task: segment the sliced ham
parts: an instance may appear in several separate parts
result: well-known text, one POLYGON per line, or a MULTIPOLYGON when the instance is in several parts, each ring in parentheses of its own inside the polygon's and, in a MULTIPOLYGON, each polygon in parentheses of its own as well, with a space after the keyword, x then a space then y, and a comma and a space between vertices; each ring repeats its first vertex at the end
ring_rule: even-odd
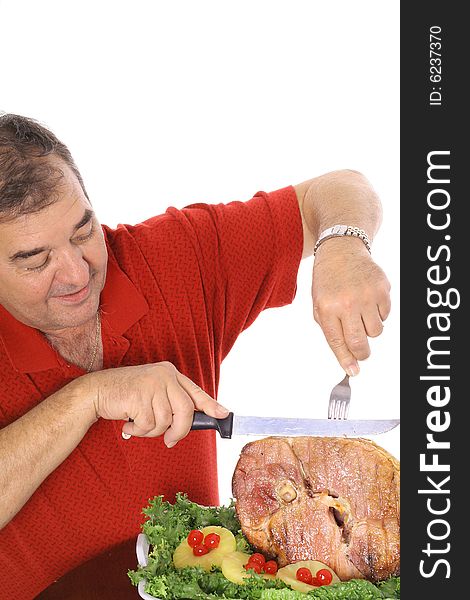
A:
POLYGON ((236 504, 236 509, 245 537, 260 551, 278 560, 281 566, 301 560, 318 560, 330 566, 343 581, 353 578, 365 578, 375 582, 399 575, 399 490, 400 474, 398 461, 385 450, 371 441, 357 438, 342 438, 308 437, 287 438, 271 437, 249 443, 243 448, 233 476, 232 489, 236 504))

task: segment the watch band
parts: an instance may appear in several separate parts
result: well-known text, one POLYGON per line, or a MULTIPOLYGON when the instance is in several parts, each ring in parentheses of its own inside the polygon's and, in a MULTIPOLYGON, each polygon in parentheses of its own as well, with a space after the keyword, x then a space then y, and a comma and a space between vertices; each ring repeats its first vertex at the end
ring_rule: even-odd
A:
POLYGON ((332 237, 351 236, 357 237, 361 239, 370 253, 371 251, 371 243, 369 238, 365 231, 357 227, 338 224, 324 230, 320 235, 314 247, 313 253, 314 257, 318 248, 321 244, 332 237))

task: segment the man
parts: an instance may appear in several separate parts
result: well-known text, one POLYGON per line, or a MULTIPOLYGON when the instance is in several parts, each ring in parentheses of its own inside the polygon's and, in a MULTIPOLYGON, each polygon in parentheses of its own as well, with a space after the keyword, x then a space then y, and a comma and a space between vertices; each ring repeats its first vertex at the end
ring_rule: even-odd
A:
MULTIPOLYGON (((316 250, 312 291, 314 314, 341 366, 352 376, 359 372, 358 362, 369 355, 367 338, 379 335, 390 308, 388 280, 371 258, 369 244, 380 225, 380 201, 363 175, 352 171, 336 171, 268 194, 260 191, 250 201, 216 205, 193 205, 182 210, 172 209, 135 227, 121 226, 115 230, 99 225, 80 175, 67 148, 47 129, 28 118, 7 114, 0 117, 0 408, 0 569, 13 583, 19 577, 24 598, 32 597, 65 572, 112 545, 138 534, 141 508, 152 495, 163 494, 170 500, 178 490, 186 492, 192 500, 205 504, 218 503, 214 432, 189 432, 195 409, 220 418, 228 413, 216 400, 220 365, 238 336, 263 309, 293 301, 299 260, 316 250), (338 223, 361 229, 355 235, 331 236, 330 228, 338 223)), ((14 587, 3 579, 3 593, 14 595, 14 587)))

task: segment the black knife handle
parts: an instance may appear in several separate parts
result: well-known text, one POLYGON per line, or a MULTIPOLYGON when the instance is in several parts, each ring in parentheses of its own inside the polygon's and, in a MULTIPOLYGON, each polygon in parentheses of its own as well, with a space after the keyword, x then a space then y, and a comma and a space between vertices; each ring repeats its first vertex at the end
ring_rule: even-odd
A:
POLYGON ((191 428, 193 430, 204 430, 213 429, 217 430, 221 437, 227 439, 232 437, 233 420, 234 415, 231 411, 225 419, 217 419, 206 414, 200 411, 195 411, 191 428))

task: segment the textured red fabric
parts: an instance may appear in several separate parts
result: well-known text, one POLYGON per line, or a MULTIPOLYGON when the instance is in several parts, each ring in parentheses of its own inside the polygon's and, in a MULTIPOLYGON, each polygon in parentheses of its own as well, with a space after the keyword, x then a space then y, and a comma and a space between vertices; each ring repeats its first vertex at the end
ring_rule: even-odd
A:
MULTIPOLYGON (((263 309, 290 303, 295 295, 297 273, 302 249, 302 227, 294 188, 288 187, 269 194, 260 191, 249 201, 215 205, 194 204, 181 210, 172 209, 137 226, 119 226, 115 231, 103 225, 109 254, 108 275, 101 297, 104 368, 169 361, 214 397, 217 393, 220 365, 241 331, 248 327, 263 309)), ((174 448, 168 451, 161 439, 121 439, 121 423, 99 419, 68 458, 47 478, 24 507, 0 533, 0 600, 16 598, 19 584, 23 600, 31 598, 69 570, 111 546, 139 534, 143 508, 154 495, 163 494, 172 502, 177 491, 185 491, 196 503, 218 504, 216 445, 214 432, 192 432, 174 448)), ((20 323, 0 306, 0 424, 3 428, 77 376, 84 375, 82 370, 65 362, 39 332, 20 323)))

